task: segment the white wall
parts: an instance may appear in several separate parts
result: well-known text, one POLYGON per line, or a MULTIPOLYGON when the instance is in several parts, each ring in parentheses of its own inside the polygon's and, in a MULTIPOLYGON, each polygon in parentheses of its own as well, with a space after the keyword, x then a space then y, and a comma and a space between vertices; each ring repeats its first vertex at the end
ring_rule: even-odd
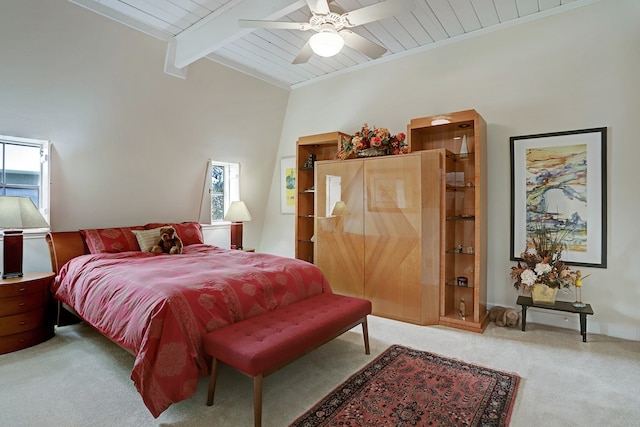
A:
MULTIPOLYGON (((640 54, 640 2, 633 0, 606 0, 540 20, 305 86, 290 93, 205 60, 192 64, 186 81, 163 74, 165 44, 63 0, 2 0, 0 20, 0 133, 52 140, 52 229, 58 230, 138 224, 151 221, 177 221, 194 219, 198 210, 205 161, 209 158, 242 162, 242 198, 246 200, 255 220, 245 225, 245 245, 276 254, 294 256, 294 217, 280 214, 279 158, 295 154, 295 142, 299 136, 339 130, 352 134, 365 122, 391 128, 394 133, 403 131, 411 118, 475 108, 488 122, 489 240, 488 303, 514 306, 516 297, 509 280, 509 149, 509 136, 602 126, 608 126, 608 269, 582 269, 593 275, 585 283, 584 298, 593 305, 596 314, 589 322, 589 330, 617 337, 640 339, 640 315, 635 306, 640 296, 640 257, 637 212, 639 204, 637 160, 640 156, 634 125, 640 114, 640 54)), ((49 269, 48 253, 43 239, 25 237, 25 272, 49 269)), ((575 317, 533 312, 530 320, 578 328, 575 317)), ((225 241, 220 229, 207 230, 207 238, 213 243, 225 241)))
MULTIPOLYGON (((52 140, 51 199, 51 226, 56 232, 84 228, 134 225, 148 222, 197 220, 207 159, 241 162, 241 195, 252 213, 253 221, 245 225, 245 245, 258 247, 267 196, 289 92, 204 59, 190 66, 186 81, 163 73, 166 44, 64 0, 3 0, 0 9, 0 134, 52 140)), ((34 242, 25 247, 26 253, 33 245, 37 261, 25 254, 25 269, 49 265, 45 245, 34 242)))
MULTIPOLYGON (((583 273, 591 273, 584 286, 584 300, 592 304, 596 315, 589 319, 589 331, 624 338, 640 340, 640 311, 636 308, 640 295, 640 229, 637 218, 640 201, 638 162, 640 147, 635 126, 640 114, 640 24, 640 3, 635 0, 603 0, 597 3, 418 54, 298 88, 291 92, 277 157, 294 155, 296 139, 300 136, 331 131, 356 132, 364 122, 390 128, 393 134, 404 130, 410 119, 466 109, 476 109, 488 122, 488 160, 489 208, 488 305, 514 306, 517 293, 513 288, 508 274, 513 263, 509 260, 510 186, 509 136, 607 126, 609 131, 607 147, 608 165, 608 269, 583 268, 583 273)), ((279 214, 279 175, 275 170, 260 250, 291 256, 294 252, 294 217, 279 214)), ((528 320, 578 329, 577 317, 553 312, 529 310, 528 320)), ((574 300, 571 293, 561 299, 574 300)))

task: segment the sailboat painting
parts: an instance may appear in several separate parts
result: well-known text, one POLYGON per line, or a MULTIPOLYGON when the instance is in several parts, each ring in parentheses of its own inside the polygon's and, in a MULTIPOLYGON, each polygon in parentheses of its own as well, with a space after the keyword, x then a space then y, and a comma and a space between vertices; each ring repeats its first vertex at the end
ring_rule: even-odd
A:
POLYGON ((587 234, 587 144, 560 146, 526 149, 526 224, 528 237, 534 236, 541 226, 556 233, 561 233, 566 251, 577 252, 586 252, 587 234))
POLYGON ((522 251, 541 227, 560 236, 565 247, 562 257, 569 264, 606 268, 606 127, 573 131, 510 137, 511 148, 511 260, 518 260, 522 251))

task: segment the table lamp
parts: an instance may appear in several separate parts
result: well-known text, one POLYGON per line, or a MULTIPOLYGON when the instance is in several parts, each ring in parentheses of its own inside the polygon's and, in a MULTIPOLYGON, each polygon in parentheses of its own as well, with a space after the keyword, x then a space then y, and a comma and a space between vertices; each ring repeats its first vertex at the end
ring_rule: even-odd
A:
POLYGON ((243 228, 243 222, 251 221, 252 218, 244 202, 242 201, 233 201, 231 204, 224 218, 225 221, 231 221, 231 249, 240 249, 244 248, 242 242, 243 238, 242 234, 243 228))
POLYGON ((0 227, 3 231, 4 237, 3 270, 2 279, 23 277, 22 267, 23 255, 23 237, 22 230, 29 228, 49 228, 48 224, 32 201, 29 197, 5 196, 0 196, 0 227))
POLYGON ((345 202, 343 201, 337 201, 334 205, 334 206, 331 212, 331 216, 344 216, 349 214, 349 211, 345 202))

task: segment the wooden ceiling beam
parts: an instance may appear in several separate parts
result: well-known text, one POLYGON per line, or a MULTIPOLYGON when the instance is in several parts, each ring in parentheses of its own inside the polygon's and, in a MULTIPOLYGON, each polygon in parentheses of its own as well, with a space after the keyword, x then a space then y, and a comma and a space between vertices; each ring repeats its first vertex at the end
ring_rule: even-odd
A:
POLYGON ((251 19, 276 20, 306 5, 304 0, 239 0, 230 2, 202 20, 175 36, 175 41, 171 41, 167 53, 167 62, 164 68, 171 67, 181 69, 213 52, 225 45, 244 36, 253 30, 249 28, 241 28, 238 23, 238 19, 251 19))

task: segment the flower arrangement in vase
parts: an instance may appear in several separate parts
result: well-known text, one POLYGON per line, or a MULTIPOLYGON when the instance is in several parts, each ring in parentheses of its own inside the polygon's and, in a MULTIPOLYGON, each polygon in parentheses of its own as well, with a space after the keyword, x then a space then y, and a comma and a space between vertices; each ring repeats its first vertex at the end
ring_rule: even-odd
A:
POLYGON ((576 278, 576 272, 571 270, 561 259, 562 251, 564 247, 563 239, 569 231, 557 230, 551 230, 544 227, 536 229, 525 250, 521 255, 521 259, 516 266, 511 267, 511 278, 515 281, 513 285, 516 290, 522 289, 526 292, 531 293, 534 303, 553 304, 558 290, 568 288, 575 284, 576 278))
POLYGON ((339 159, 343 160, 353 155, 360 157, 365 157, 383 155, 387 155, 404 154, 410 152, 406 140, 406 136, 403 132, 392 136, 387 128, 370 128, 366 122, 363 127, 351 137, 344 137, 339 145, 337 155, 339 159))

